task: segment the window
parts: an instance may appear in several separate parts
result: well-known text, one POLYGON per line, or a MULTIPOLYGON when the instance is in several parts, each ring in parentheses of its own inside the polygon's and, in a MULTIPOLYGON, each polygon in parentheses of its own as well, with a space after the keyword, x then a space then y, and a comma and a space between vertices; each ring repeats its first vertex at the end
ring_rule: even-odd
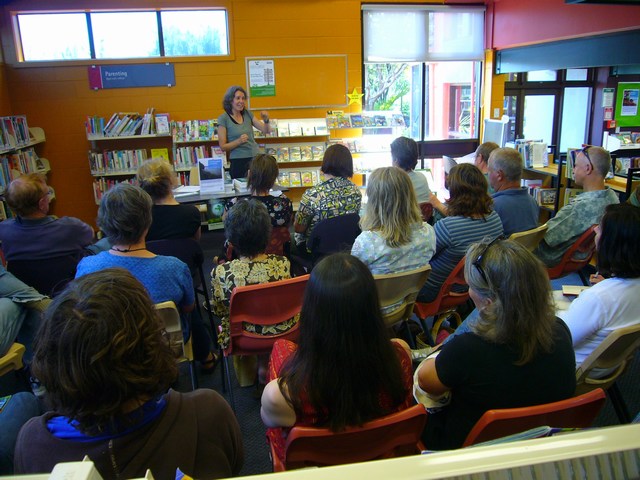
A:
POLYGON ((406 128, 403 134, 418 140, 433 140, 467 138, 476 138, 478 134, 478 112, 481 69, 484 41, 484 7, 456 7, 427 5, 363 5, 364 82, 365 92, 363 109, 367 111, 388 110, 400 112, 404 116, 406 128))
POLYGON ((78 60, 132 58, 153 58, 175 56, 224 56, 229 55, 228 18, 226 10, 222 9, 205 10, 158 10, 117 12, 109 11, 78 13, 71 12, 33 13, 22 12, 15 15, 21 57, 21 61, 78 60))

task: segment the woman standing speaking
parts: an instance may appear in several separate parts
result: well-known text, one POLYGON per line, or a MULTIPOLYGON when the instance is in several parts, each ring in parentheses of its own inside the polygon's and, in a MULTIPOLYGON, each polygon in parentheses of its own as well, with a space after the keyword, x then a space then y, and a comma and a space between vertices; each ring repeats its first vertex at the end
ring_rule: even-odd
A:
POLYGON ((258 146, 254 139, 253 132, 253 126, 267 135, 271 130, 269 123, 269 115, 265 110, 260 113, 262 120, 257 119, 245 106, 247 95, 245 90, 239 86, 233 86, 228 89, 223 98, 223 107, 225 111, 218 119, 218 139, 219 145, 228 155, 230 166, 230 174, 232 178, 239 178, 246 177, 249 163, 258 152, 258 146))

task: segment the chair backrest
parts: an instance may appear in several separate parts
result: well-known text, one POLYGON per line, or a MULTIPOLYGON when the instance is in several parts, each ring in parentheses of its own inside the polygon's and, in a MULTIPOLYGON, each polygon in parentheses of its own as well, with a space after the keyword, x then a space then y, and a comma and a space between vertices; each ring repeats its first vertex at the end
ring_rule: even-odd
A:
POLYGON ((384 319, 386 325, 390 326, 398 322, 409 318, 412 314, 417 295, 426 282, 431 270, 430 264, 419 268, 399 273, 374 275, 374 278, 384 319))
POLYGON ((579 237, 563 255, 559 264, 551 268, 547 268, 548 274, 550 279, 555 279, 580 270, 589 263, 595 251, 595 229, 598 225, 592 225, 579 237))
POLYGON ((468 291, 459 293, 451 290, 455 286, 467 286, 464 276, 465 257, 463 257, 454 268, 443 283, 437 296, 433 302, 427 303, 415 302, 414 310, 420 318, 426 318, 448 310, 465 302, 469 299, 469 295, 468 291))
POLYGON ((624 371, 640 347, 640 324, 613 330, 578 367, 576 373, 577 392, 589 391, 594 388, 608 389, 624 371), (597 378, 590 378, 589 375, 593 369, 601 369, 608 372, 597 378))
POLYGON ((530 251, 535 250, 538 245, 541 241, 545 235, 548 227, 546 223, 530 230, 520 232, 516 232, 510 235, 509 239, 517 242, 524 246, 530 251))
POLYGON ((350 251, 356 238, 361 232, 359 225, 360 218, 358 214, 347 214, 334 217, 320 221, 313 229, 308 240, 308 245, 315 263, 323 257, 332 253, 343 251, 350 251))
POLYGON ((0 357, 0 377, 12 371, 17 371, 23 369, 23 356, 25 352, 25 346, 19 343, 13 343, 5 354, 0 357))
POLYGON ((419 204, 419 205, 421 212, 423 222, 428 222, 432 219, 433 215, 433 205, 428 202, 424 202, 419 204))
POLYGON ((522 432, 536 427, 545 426, 568 428, 587 428, 592 425, 605 402, 606 396, 602 389, 597 389, 582 395, 559 401, 540 405, 517 408, 489 410, 483 414, 468 435, 464 443, 463 447, 522 432))
POLYGON ((336 465, 403 456, 420 453, 419 441, 426 421, 426 412, 423 406, 419 404, 406 409, 366 423, 361 427, 351 427, 339 432, 331 432, 328 428, 294 427, 287 436, 284 466, 278 467, 274 464, 274 471, 312 466, 336 465))
POLYGON ((163 323, 163 327, 168 336, 170 346, 176 358, 182 361, 189 360, 193 360, 193 356, 191 348, 190 339, 185 345, 180 314, 174 302, 172 301, 166 301, 154 305, 163 323))
POLYGON ((298 329, 297 324, 289 330, 280 334, 268 335, 260 335, 245 331, 242 326, 243 322, 265 326, 283 322, 299 314, 302 307, 304 293, 309 275, 268 283, 238 287, 234 288, 230 300, 229 315, 230 343, 224 354, 254 354, 269 353, 274 342, 278 339, 283 338, 293 340, 297 339, 298 329))
POLYGON ((36 260, 12 260, 7 263, 7 270, 20 280, 26 284, 33 287, 41 293, 52 297, 61 292, 71 280, 75 278, 77 265, 81 258, 76 255, 66 255, 62 256, 36 260))

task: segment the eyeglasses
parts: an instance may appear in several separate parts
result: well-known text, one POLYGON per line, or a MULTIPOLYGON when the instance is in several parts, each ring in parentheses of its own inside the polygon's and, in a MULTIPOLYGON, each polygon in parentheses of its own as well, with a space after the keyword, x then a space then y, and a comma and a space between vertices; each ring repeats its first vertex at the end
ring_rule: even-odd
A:
POLYGON ((592 169, 594 169, 593 163, 592 162, 588 153, 588 148, 589 150, 590 146, 586 146, 580 150, 572 150, 571 152, 571 156, 572 168, 576 169, 575 168, 576 158, 579 153, 582 153, 587 159, 592 169))
POLYGON ((504 236, 500 235, 487 244, 485 246, 472 264, 478 271, 486 283, 488 284, 489 282, 484 270, 481 264, 484 256, 490 247, 499 241, 504 239, 504 236))

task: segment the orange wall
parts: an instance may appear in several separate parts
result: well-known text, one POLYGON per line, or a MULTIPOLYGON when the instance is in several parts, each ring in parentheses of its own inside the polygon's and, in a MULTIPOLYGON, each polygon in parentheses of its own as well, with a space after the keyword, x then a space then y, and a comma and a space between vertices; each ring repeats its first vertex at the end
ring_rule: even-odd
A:
MULTIPOLYGON (((232 84, 245 85, 245 56, 333 54, 348 54, 348 90, 361 89, 361 53, 360 2, 352 0, 314 0, 296 1, 232 0, 226 3, 230 10, 232 49, 235 60, 210 60, 175 62, 176 87, 163 87, 91 91, 88 87, 87 65, 25 67, 16 65, 7 12, 24 8, 69 8, 78 2, 48 1, 14 1, 6 9, 4 19, 0 27, 4 46, 5 70, 0 69, 0 114, 26 114, 30 125, 44 128, 47 140, 40 155, 49 159, 52 169, 48 179, 56 190, 55 214, 75 216, 93 224, 97 213, 92 191, 92 178, 89 171, 87 152, 90 146, 86 139, 84 124, 86 115, 100 115, 108 118, 115 111, 144 111, 152 105, 159 112, 168 111, 173 119, 216 118, 222 111, 221 102, 224 91, 232 84), (10 92, 10 107, 2 94, 4 82, 10 92)), ((180 2, 159 1, 155 2, 113 0, 108 2, 91 2, 91 8, 118 8, 140 6, 181 6, 180 2)), ((272 111, 273 118, 324 117, 324 110, 301 110, 272 111)), ((212 4, 196 0, 188 2, 190 6, 212 4)))
POLYGON ((493 34, 488 36, 489 43, 487 48, 501 49, 509 47, 603 33, 640 27, 640 6, 566 4, 565 0, 487 0, 489 29, 493 34))

